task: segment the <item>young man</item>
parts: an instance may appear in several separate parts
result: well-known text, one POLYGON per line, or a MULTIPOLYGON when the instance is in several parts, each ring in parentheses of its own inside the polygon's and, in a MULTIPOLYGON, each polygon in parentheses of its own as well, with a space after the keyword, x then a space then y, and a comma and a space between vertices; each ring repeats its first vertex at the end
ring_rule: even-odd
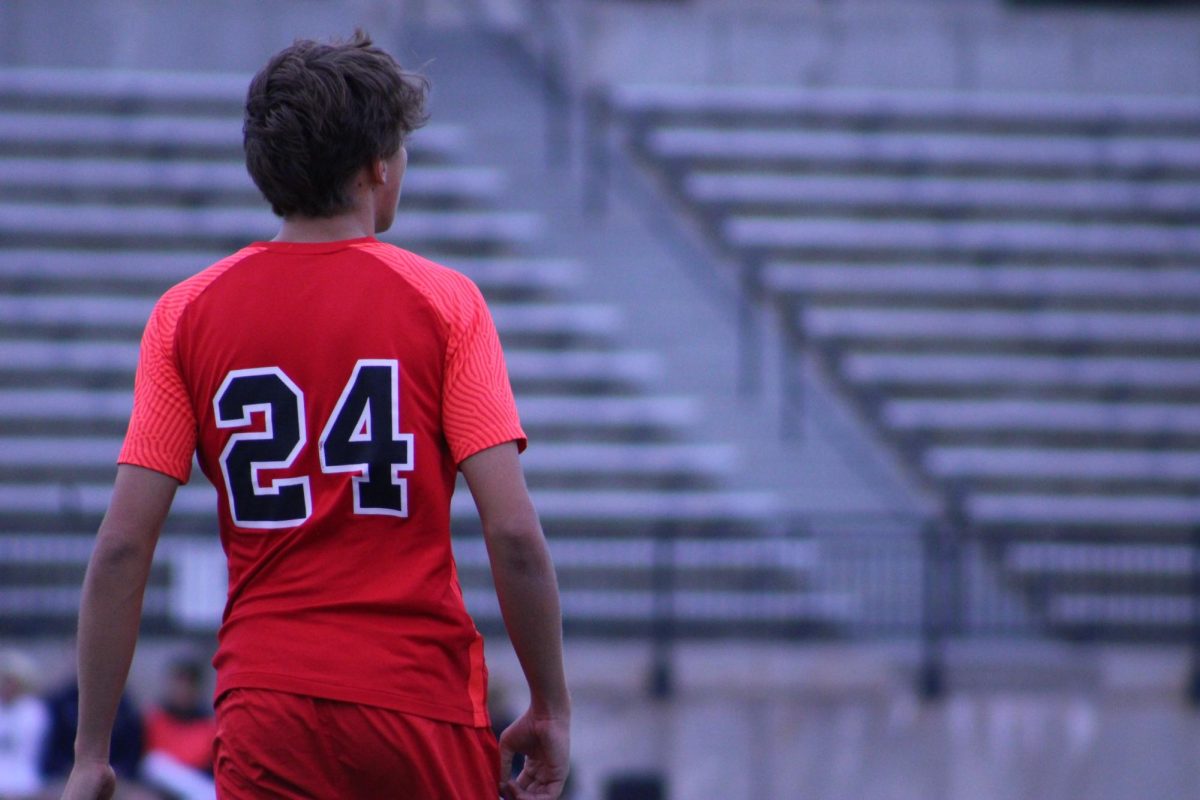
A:
POLYGON ((525 444, 493 322, 475 285, 459 274, 373 238, 393 222, 407 157, 403 139, 424 121, 425 80, 405 72, 361 33, 345 44, 297 43, 276 55, 251 82, 245 109, 244 140, 248 170, 284 224, 275 240, 253 244, 175 287, 160 300, 147 324, 135 386, 135 402, 111 500, 85 579, 80 619, 80 718, 75 767, 64 798, 106 798, 113 781, 108 765, 108 734, 134 649, 143 593, 156 540, 178 484, 187 481, 193 454, 217 489, 221 540, 229 561, 229 592, 217 650, 215 778, 222 800, 249 798, 535 799, 557 798, 567 774, 569 702, 562 665, 560 612, 555 575, 517 456, 525 444), (483 642, 465 610, 450 549, 449 500, 460 468, 479 510, 504 620, 529 684, 532 705, 500 738, 499 751, 487 717, 483 642), (501 784, 514 751, 527 755, 522 774, 501 784))

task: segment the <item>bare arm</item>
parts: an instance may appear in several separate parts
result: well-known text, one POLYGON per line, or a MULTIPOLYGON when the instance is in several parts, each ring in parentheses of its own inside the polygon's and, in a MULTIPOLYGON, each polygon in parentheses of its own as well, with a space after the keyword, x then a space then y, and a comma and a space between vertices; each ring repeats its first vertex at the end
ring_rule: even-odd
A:
POLYGON ((132 465, 119 465, 109 508, 100 527, 84 581, 79 623, 78 647, 80 700, 78 729, 75 746, 76 765, 63 798, 105 797, 110 790, 109 743, 119 701, 126 682, 140 623, 143 597, 158 536, 179 484, 175 479, 157 472, 132 465))
POLYGON ((501 611, 509 636, 528 682, 531 698, 530 709, 501 736, 502 781, 507 781, 513 750, 527 755, 526 767, 514 782, 504 786, 507 798, 558 798, 568 773, 570 702, 563 668, 561 615, 556 576, 540 523, 529 496, 515 443, 507 443, 480 452, 463 461, 461 466, 479 511, 501 611))

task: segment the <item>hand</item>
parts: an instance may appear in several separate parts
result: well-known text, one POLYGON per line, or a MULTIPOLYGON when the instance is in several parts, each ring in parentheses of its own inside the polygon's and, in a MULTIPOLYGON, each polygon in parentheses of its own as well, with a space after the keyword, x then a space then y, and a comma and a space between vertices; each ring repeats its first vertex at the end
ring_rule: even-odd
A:
POLYGON ((116 776, 111 766, 105 762, 76 762, 70 775, 62 795, 62 800, 111 800, 116 789, 116 776))
POLYGON ((569 719, 565 716, 537 715, 530 709, 505 730, 499 738, 501 765, 501 794, 505 800, 557 800, 562 793, 569 771, 569 719), (510 779, 513 756, 517 751, 527 757, 522 771, 515 779, 510 779))

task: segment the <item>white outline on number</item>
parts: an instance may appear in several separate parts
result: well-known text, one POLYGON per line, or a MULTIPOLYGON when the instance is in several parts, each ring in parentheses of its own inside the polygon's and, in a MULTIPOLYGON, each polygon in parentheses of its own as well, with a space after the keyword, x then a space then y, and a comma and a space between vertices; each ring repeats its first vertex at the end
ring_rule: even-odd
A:
POLYGON ((251 414, 256 411, 264 411, 267 428, 262 432, 233 433, 222 451, 219 460, 233 521, 236 527, 254 529, 274 529, 294 527, 306 521, 312 514, 311 488, 308 476, 274 479, 268 488, 260 486, 258 478, 260 469, 285 469, 292 466, 308 441, 303 392, 279 367, 265 367, 234 370, 228 373, 212 400, 217 428, 241 427, 251 425, 251 414), (236 504, 228 469, 227 458, 237 442, 245 440, 273 440, 273 415, 270 402, 243 405, 243 417, 236 419, 225 419, 221 416, 220 401, 234 379, 261 375, 277 375, 293 393, 296 399, 299 439, 285 460, 272 462, 251 461, 251 487, 255 495, 279 495, 281 487, 301 484, 304 493, 305 515, 300 519, 244 521, 238 518, 236 504))
MULTIPOLYGON (((408 481, 398 474, 413 470, 414 450, 414 435, 400 433, 399 396, 399 365, 397 359, 359 359, 356 364, 319 438, 318 446, 321 469, 326 473, 359 472, 352 480, 354 513, 365 515, 387 515, 408 518, 408 481), (407 459, 403 462, 389 462, 391 483, 400 488, 400 509, 381 507, 363 507, 361 499, 361 484, 368 481, 370 477, 368 462, 330 467, 326 462, 325 446, 335 422, 339 418, 349 394, 357 382, 360 371, 365 366, 384 366, 389 368, 391 380, 390 402, 391 418, 391 436, 393 441, 407 442, 407 459)), ((362 421, 361 416, 353 431, 349 441, 360 441, 356 437, 362 421)), ((369 396, 363 414, 367 420, 369 434, 370 417, 369 413, 369 396)))

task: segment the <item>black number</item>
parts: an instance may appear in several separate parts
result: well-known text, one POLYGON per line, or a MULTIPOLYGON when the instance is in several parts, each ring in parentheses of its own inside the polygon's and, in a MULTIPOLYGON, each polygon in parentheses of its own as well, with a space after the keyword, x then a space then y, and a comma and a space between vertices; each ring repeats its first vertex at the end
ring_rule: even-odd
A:
POLYGON ((322 470, 326 472, 359 472, 352 482, 355 513, 407 516, 407 480, 399 477, 399 473, 413 470, 413 435, 400 433, 398 362, 394 360, 364 359, 358 361, 320 438, 319 447, 322 470))
POLYGON ((303 392, 278 367, 233 370, 226 377, 213 399, 217 427, 221 428, 250 426, 252 412, 260 411, 265 414, 265 431, 233 433, 219 457, 234 524, 246 528, 280 528, 298 525, 311 515, 311 502, 309 477, 296 477, 273 480, 267 487, 259 484, 259 472, 264 469, 286 469, 293 464, 306 443, 303 392))
MULTIPOLYGON (((231 370, 213 398, 217 427, 250 427, 255 411, 265 414, 264 430, 232 433, 219 459, 233 520, 237 527, 267 529, 294 527, 309 518, 312 508, 310 481, 307 476, 274 479, 265 487, 259 479, 260 470, 287 469, 293 465, 307 442, 303 391, 278 367, 231 370)), ((321 470, 327 473, 358 473, 352 480, 354 513, 408 516, 407 483, 398 473, 413 470, 413 436, 399 431, 399 363, 395 360, 359 359, 319 440, 321 470)))

